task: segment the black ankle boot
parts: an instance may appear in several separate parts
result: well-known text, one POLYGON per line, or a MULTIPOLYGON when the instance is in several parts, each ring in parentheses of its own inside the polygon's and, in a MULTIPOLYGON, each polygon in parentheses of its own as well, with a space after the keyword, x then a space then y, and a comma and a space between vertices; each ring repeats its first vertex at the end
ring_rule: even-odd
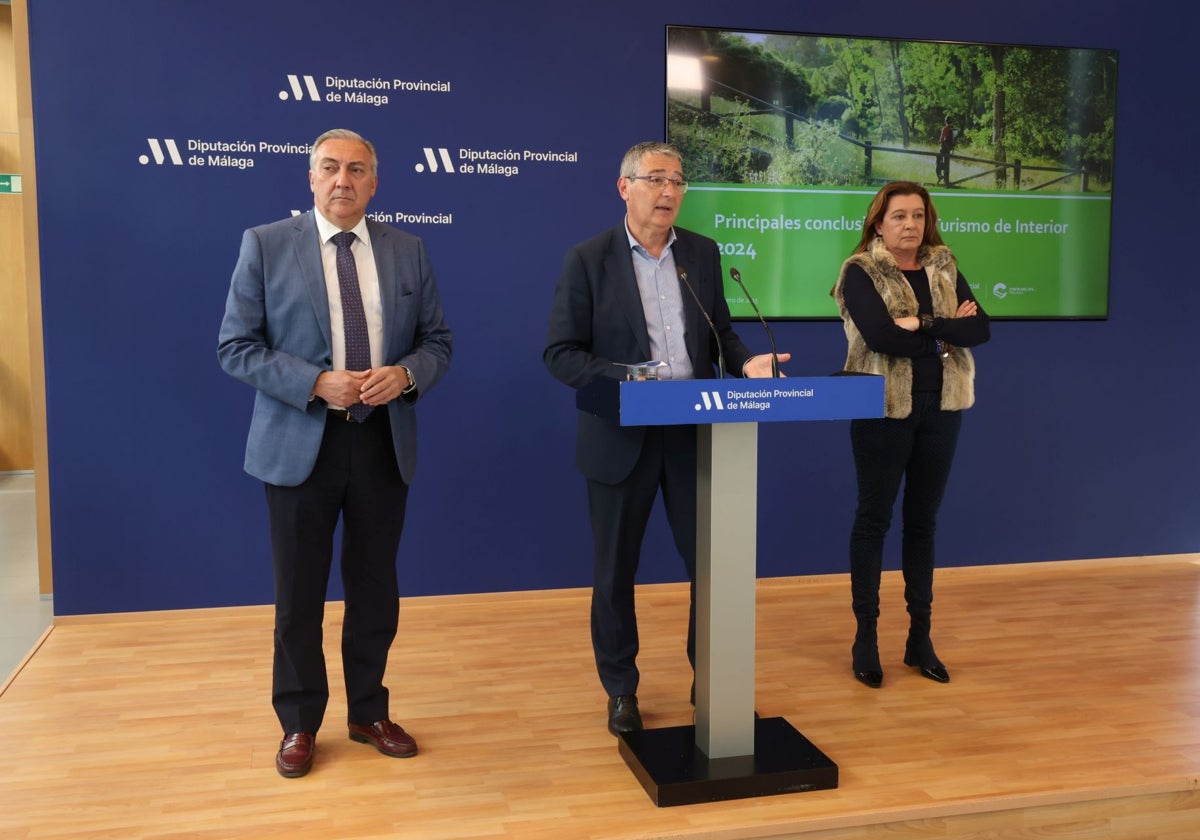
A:
POLYGON ((918 668, 922 676, 940 683, 948 683, 950 679, 948 672, 937 656, 933 647, 927 631, 919 629, 915 631, 910 629, 904 656, 904 664, 918 668))
POLYGON ((877 619, 859 619, 855 640, 852 647, 852 669, 856 679, 869 687, 879 689, 882 684, 883 674, 879 658, 877 636, 877 619))

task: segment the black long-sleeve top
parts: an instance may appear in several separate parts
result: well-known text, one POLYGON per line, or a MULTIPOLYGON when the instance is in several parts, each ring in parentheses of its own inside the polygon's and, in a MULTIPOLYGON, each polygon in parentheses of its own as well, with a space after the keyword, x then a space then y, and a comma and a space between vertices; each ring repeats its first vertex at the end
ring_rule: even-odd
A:
MULTIPOLYGON (((866 272, 857 264, 847 266, 842 292, 846 310, 871 351, 895 356, 908 357, 913 360, 913 391, 940 391, 942 384, 942 365, 937 346, 938 339, 954 347, 972 347, 986 342, 990 336, 990 320, 980 305, 975 316, 964 318, 934 317, 932 327, 927 331, 910 331, 897 326, 866 272)), ((932 297, 925 269, 903 270, 918 302, 919 313, 933 315, 932 297)), ((957 306, 967 300, 976 300, 960 271, 956 281, 957 306)))

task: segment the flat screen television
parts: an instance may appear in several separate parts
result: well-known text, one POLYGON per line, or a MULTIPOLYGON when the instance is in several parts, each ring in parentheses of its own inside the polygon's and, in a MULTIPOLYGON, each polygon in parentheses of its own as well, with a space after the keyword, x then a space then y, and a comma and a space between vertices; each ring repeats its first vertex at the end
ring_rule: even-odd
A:
MULTIPOLYGON (((670 25, 666 30, 666 137, 682 151, 690 185, 677 223, 720 242, 725 269, 736 267, 765 317, 779 319, 837 318, 830 292, 842 263, 857 245, 871 196, 888 180, 909 180, 923 184, 933 196, 941 233, 978 299, 992 317, 1032 319, 1102 319, 1108 316, 1110 241, 1117 55, 1116 50, 849 37, 670 25)), ((727 280, 726 291, 734 318, 755 317, 740 287, 727 280)))

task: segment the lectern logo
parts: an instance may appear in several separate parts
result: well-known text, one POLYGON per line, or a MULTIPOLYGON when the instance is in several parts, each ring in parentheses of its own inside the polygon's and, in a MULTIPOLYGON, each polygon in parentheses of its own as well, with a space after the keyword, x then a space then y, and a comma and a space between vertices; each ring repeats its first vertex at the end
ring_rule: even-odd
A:
MULTIPOLYGON (((174 139, 164 139, 161 144, 157 138, 146 138, 156 165, 163 165, 168 154, 173 165, 180 166, 184 164, 174 139), (164 145, 166 150, 164 155, 164 145)), ((142 165, 147 165, 152 159, 143 153, 138 159, 142 165)))
POLYGON ((425 162, 419 162, 413 167, 417 173, 425 172, 427 167, 429 172, 434 173, 439 172, 439 157, 442 169, 447 173, 454 173, 455 170, 449 150, 444 147, 435 148, 429 147, 423 147, 425 162))
POLYGON ((720 411, 726 408, 719 391, 701 391, 701 397, 703 404, 698 403, 693 407, 697 411, 710 411, 715 410, 720 411))
POLYGON ((309 75, 300 76, 288 74, 287 77, 291 90, 280 90, 278 96, 281 101, 286 101, 290 98, 299 101, 310 99, 315 102, 321 102, 322 98, 313 76, 309 75), (303 79, 303 88, 301 83, 303 79))

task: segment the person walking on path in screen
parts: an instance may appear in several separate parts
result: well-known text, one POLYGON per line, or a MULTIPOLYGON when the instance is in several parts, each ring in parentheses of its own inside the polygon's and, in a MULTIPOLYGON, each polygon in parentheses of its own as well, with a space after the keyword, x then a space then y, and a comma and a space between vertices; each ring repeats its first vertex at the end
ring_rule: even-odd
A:
MULTIPOLYGON (((651 142, 634 145, 623 158, 615 186, 626 207, 625 222, 567 250, 552 302, 544 360, 553 377, 578 390, 599 377, 623 378, 621 365, 653 360, 661 363, 659 379, 713 378, 720 352, 734 375, 768 378, 772 373, 772 355, 752 355, 731 328, 716 241, 674 226, 687 187, 680 152, 668 144, 651 142)), ((661 487, 668 522, 692 587, 686 654, 695 668, 695 582, 697 511, 697 435, 695 426, 630 427, 579 412, 575 463, 587 480, 589 514, 594 538, 594 581, 591 606, 591 633, 598 676, 608 696, 608 727, 614 734, 639 731, 642 723, 636 695, 640 677, 636 662, 639 642, 633 593, 643 537, 653 503, 661 487)))
POLYGON ((417 753, 416 741, 390 718, 389 693, 383 682, 389 649, 397 631, 399 600, 396 563, 409 486, 416 468, 416 403, 447 373, 453 345, 425 245, 419 238, 364 217, 378 185, 375 146, 352 131, 338 128, 318 136, 311 149, 309 179, 315 207, 307 213, 244 231, 217 344, 222 369, 257 390, 245 456, 245 471, 265 483, 274 574, 275 616, 272 701, 284 734, 276 759, 277 772, 288 778, 308 774, 330 691, 321 643, 324 606, 339 516, 342 524, 341 569, 345 606, 341 645, 350 739, 372 745, 387 756, 408 757, 417 753))
POLYGON ((948 186, 950 182, 950 156, 956 142, 956 133, 949 117, 947 117, 938 137, 939 149, 936 159, 936 180, 939 184, 943 183, 948 186))
POLYGON ((936 654, 930 638, 936 516, 944 494, 962 422, 962 410, 974 404, 974 359, 969 349, 990 339, 989 318, 976 301, 937 229, 937 215, 927 189, 909 181, 886 184, 871 201, 858 246, 844 264, 832 292, 842 316, 848 343, 846 371, 885 376, 885 417, 851 420, 850 433, 857 476, 858 500, 850 538, 851 601, 858 628, 851 652, 854 677, 871 688, 880 688, 883 678, 876 635, 883 548, 900 484, 904 481, 902 553, 904 590, 910 624, 903 661, 929 679, 946 683, 950 675, 936 654))

